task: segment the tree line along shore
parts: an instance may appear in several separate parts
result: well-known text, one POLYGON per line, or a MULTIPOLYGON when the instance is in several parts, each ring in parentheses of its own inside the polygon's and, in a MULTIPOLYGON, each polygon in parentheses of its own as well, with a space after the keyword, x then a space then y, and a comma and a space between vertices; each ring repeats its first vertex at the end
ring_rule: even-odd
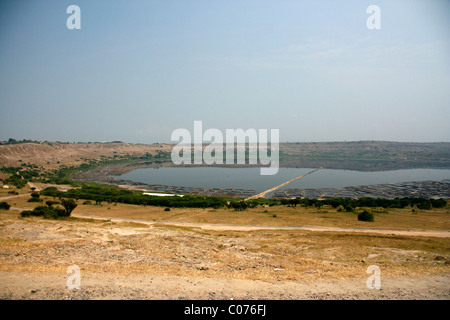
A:
POLYGON ((40 205, 31 210, 23 211, 20 216, 43 216, 49 218, 56 218, 69 217, 79 201, 86 205, 102 205, 102 203, 115 204, 119 203, 146 206, 156 206, 169 208, 201 208, 230 209, 238 211, 243 211, 249 208, 272 206, 292 206, 315 207, 319 209, 327 205, 341 211, 357 213, 360 220, 373 221, 373 213, 366 208, 400 209, 409 207, 413 210, 429 210, 433 208, 442 208, 447 206, 447 201, 443 199, 409 198, 390 199, 372 198, 351 199, 347 198, 339 198, 322 200, 305 198, 281 199, 266 199, 262 198, 245 201, 239 198, 212 197, 195 195, 187 195, 182 197, 146 195, 139 191, 122 189, 118 187, 92 183, 87 183, 79 187, 71 189, 65 192, 59 190, 55 187, 48 187, 38 193, 33 191, 30 201, 35 202, 41 202, 40 195, 54 198, 45 202, 47 206, 40 205), (54 206, 60 203, 64 209, 54 206))

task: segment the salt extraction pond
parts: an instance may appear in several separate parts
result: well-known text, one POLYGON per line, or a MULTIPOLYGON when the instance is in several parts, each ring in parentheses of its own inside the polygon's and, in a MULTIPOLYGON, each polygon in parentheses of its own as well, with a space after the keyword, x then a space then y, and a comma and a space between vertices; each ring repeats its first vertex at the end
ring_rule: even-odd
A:
MULTIPOLYGON (((276 175, 268 176, 260 175, 260 168, 253 167, 243 168, 203 167, 164 167, 160 168, 147 168, 137 169, 125 174, 111 177, 149 184, 155 184, 187 187, 210 188, 236 188, 253 190, 261 192, 276 186, 294 178, 306 174, 315 168, 280 168, 276 175)), ((322 169, 280 188, 280 190, 287 188, 343 188, 349 186, 369 185, 419 181, 440 181, 444 179, 450 179, 450 169, 409 169, 373 172, 364 172, 348 170, 322 169)))

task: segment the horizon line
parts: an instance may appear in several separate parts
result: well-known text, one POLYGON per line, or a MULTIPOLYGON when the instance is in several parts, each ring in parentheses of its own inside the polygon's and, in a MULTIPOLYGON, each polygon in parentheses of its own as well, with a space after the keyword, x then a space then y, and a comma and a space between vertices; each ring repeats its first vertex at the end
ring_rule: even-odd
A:
MULTIPOLYGON (((170 145, 175 145, 180 144, 173 142, 150 142, 146 143, 142 142, 128 142, 119 140, 105 141, 61 141, 57 140, 53 141, 43 140, 35 140, 27 139, 17 140, 13 138, 9 138, 9 140, 0 140, 0 145, 9 145, 30 143, 39 144, 51 143, 70 144, 104 144, 119 143, 135 145, 153 145, 157 144, 170 145), (12 139, 15 142, 8 142, 12 139)), ((351 143, 372 142, 379 143, 383 142, 388 143, 414 143, 418 144, 437 143, 450 143, 450 141, 425 141, 421 142, 415 141, 407 141, 385 140, 330 140, 328 141, 281 141, 278 143, 291 144, 297 144, 326 143, 351 143)), ((211 143, 206 142, 202 143, 206 145, 215 144, 211 143)), ((245 144, 249 144, 246 141, 245 144)))

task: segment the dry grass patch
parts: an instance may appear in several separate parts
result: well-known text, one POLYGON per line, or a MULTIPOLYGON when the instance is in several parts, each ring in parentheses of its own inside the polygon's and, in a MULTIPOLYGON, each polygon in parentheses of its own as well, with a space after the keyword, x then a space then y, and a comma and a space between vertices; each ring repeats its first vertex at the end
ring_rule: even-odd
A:
POLYGON ((254 208, 243 211, 236 211, 229 209, 172 208, 165 212, 163 207, 143 206, 120 204, 114 205, 84 205, 80 205, 74 210, 74 214, 83 214, 103 217, 157 221, 165 221, 199 223, 241 225, 282 226, 299 226, 308 225, 332 227, 383 228, 438 230, 450 230, 450 215, 447 208, 428 210, 420 210, 416 213, 412 213, 411 209, 388 209, 386 214, 382 209, 368 209, 375 214, 375 222, 368 222, 358 221, 356 213, 339 212, 331 207, 319 209, 313 208, 277 206, 262 208, 254 208))

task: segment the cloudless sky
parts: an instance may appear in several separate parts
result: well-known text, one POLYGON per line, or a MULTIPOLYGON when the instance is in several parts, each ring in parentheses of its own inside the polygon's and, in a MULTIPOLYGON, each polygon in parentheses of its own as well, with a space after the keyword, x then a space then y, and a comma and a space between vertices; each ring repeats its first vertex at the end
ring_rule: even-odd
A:
POLYGON ((0 2, 0 140, 11 138, 56 141, 122 141, 136 143, 170 142, 172 130, 183 127, 193 132, 193 120, 202 120, 204 129, 211 128, 280 129, 280 141, 334 141, 379 140, 423 142, 428 141, 450 141, 450 0, 313 0, 309 1, 291 0, 144 0, 84 0, 5 0, 0 2), (68 5, 77 4, 81 10, 81 30, 69 30, 66 25, 68 5), (366 22, 370 15, 366 12, 368 5, 378 5, 381 10, 381 30, 367 29, 366 22))

